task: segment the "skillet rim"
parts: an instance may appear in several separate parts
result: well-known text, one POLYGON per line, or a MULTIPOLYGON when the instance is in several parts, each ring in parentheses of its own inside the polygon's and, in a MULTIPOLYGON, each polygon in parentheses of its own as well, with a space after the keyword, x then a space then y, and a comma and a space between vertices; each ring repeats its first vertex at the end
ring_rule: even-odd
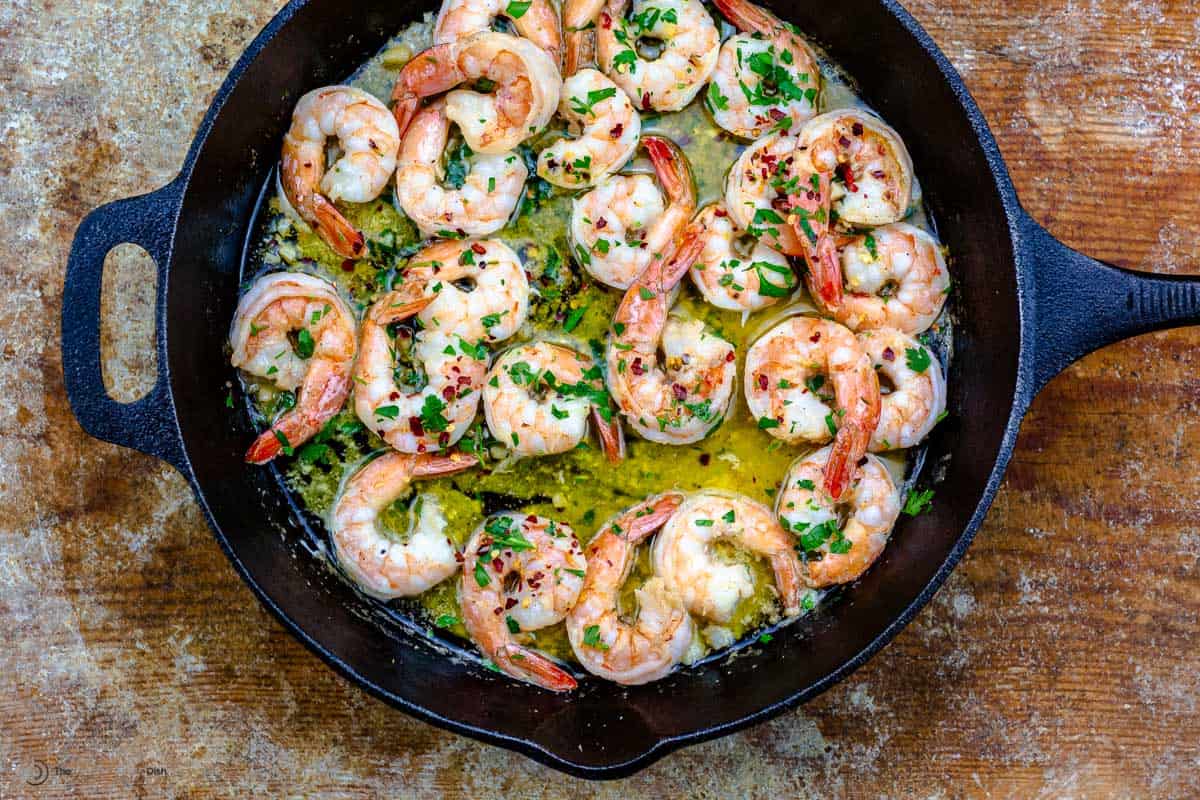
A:
MULTIPOLYGON (((1013 451, 1022 418, 1036 390, 1027 332, 1033 323, 1030 278, 1025 274, 1026 258, 1022 240, 1026 238, 1028 217, 1020 206, 998 146, 983 115, 957 71, 916 19, 897 0, 876 0, 899 23, 935 66, 965 115, 986 162, 1004 213, 1011 244, 1019 322, 1017 371, 1009 413, 994 462, 973 513, 939 567, 927 584, 872 641, 821 679, 783 699, 733 721, 674 736, 659 737, 653 746, 633 758, 600 766, 573 762, 535 742, 443 716, 374 684, 305 631, 273 601, 235 553, 215 517, 195 473, 179 423, 170 378, 169 359, 159 359, 182 457, 178 466, 187 479, 218 544, 245 584, 286 630, 334 670, 371 695, 423 721, 452 732, 512 750, 552 768, 583 779, 613 779, 627 777, 680 748, 718 738, 770 720, 828 690, 857 670, 893 639, 933 597, 970 546, 996 494, 1013 451)), ((178 176, 167 185, 179 194, 172 225, 167 268, 162 270, 160 293, 166 294, 179 219, 199 154, 207 142, 217 118, 248 68, 276 35, 311 0, 290 0, 251 41, 223 81, 198 127, 178 176)), ((165 330, 158 345, 165 352, 165 330)))

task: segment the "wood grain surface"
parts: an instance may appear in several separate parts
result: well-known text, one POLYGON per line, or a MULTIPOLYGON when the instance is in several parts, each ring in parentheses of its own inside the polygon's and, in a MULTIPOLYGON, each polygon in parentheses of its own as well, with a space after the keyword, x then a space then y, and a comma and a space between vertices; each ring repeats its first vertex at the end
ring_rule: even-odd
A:
MULTIPOLYGON (((65 250, 83 213, 102 202, 155 188, 173 177, 213 92, 241 50, 278 7, 278 0, 94 0, 17 0, 0 5, 0 138, 0 286, 0 620, 0 797, 214 797, 218 796, 439 797, 1195 797, 1200 795, 1200 446, 1197 329, 1150 335, 1090 355, 1051 383, 1033 405, 995 506, 966 558, 930 606, 882 654, 834 690, 774 722, 673 755, 627 781, 595 785, 570 779, 506 752, 442 732, 391 710, 333 675, 263 612, 218 551, 181 476, 153 459, 88 439, 72 419, 63 394, 57 332, 65 250)), ((1067 243, 1125 267, 1156 271, 1200 272, 1200 46, 1200 3, 1150 0, 1013 0, 1009 3, 920 0, 909 5, 961 72, 989 120, 1027 209, 1067 243)), ((143 263, 127 252, 113 258, 108 294, 119 317, 104 357, 110 376, 127 390, 144 374, 150 300, 143 263)))

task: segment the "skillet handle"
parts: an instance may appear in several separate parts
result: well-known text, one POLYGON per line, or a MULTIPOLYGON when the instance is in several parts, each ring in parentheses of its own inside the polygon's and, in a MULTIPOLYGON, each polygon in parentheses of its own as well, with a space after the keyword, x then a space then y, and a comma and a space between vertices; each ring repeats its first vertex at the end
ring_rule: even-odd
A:
POLYGON ((1150 274, 1119 268, 1081 254, 1057 240, 1025 212, 1018 223, 1020 260, 1029 267, 1022 291, 1024 307, 1031 311, 1022 315, 1023 341, 1032 343, 1032 357, 1024 367, 1030 398, 1065 367, 1083 356, 1106 345, 1151 331, 1200 323, 1200 277, 1150 274))
POLYGON ((135 449, 166 461, 184 472, 186 463, 169 388, 167 369, 164 312, 167 287, 167 269, 172 247, 172 233, 182 197, 182 180, 178 178, 153 193, 111 202, 87 214, 77 230, 69 256, 63 293, 61 340, 65 386, 72 411, 86 432, 96 438, 135 449), (129 404, 114 400, 104 388, 100 359, 100 310, 102 278, 105 258, 110 250, 121 243, 134 243, 146 250, 157 264, 157 281, 155 315, 156 353, 156 382, 145 396, 129 404))

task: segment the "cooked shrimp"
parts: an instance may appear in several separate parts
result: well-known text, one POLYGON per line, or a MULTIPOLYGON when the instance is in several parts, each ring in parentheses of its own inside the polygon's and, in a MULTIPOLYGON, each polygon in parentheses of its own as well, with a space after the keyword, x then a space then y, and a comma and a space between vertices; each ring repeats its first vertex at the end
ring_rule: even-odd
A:
POLYGON ((731 344, 708 331, 701 320, 686 320, 668 314, 674 288, 699 253, 699 239, 692 239, 669 260, 655 259, 626 293, 615 315, 606 351, 610 391, 633 430, 648 440, 665 444, 687 444, 701 440, 723 419, 733 397, 736 374, 736 352, 731 344), (664 357, 660 366, 659 351, 664 357))
POLYGON ((339 85, 313 90, 302 97, 294 110, 291 125, 284 139, 280 171, 281 183, 287 202, 304 221, 314 226, 326 243, 343 257, 357 258, 363 254, 364 237, 342 215, 333 204, 339 200, 361 204, 374 199, 382 192, 395 169, 400 137, 396 123, 384 104, 370 94, 352 87, 339 85), (342 154, 330 169, 326 170, 326 140, 336 136, 342 154))
POLYGON ((815 116, 821 85, 821 75, 815 54, 794 28, 763 8, 745 0, 715 0, 715 6, 742 32, 724 41, 706 95, 706 103, 717 125, 735 135, 747 139, 756 139, 771 130, 789 130, 794 133, 802 124, 815 116))
POLYGON ((531 0, 527 2, 512 3, 507 0, 444 0, 435 23, 434 40, 435 44, 452 43, 476 33, 491 30, 494 20, 500 17, 508 17, 518 34, 530 40, 548 53, 556 65, 560 62, 562 50, 562 35, 558 13, 551 0, 531 0))
POLYGON ((423 452, 452 445, 464 435, 478 408, 488 354, 483 342, 498 341, 512 335, 522 324, 527 314, 529 287, 518 257, 502 242, 491 240, 479 242, 438 242, 413 257, 399 288, 383 296, 371 307, 360 328, 361 353, 355 367, 355 410, 361 421, 396 449, 405 452, 423 452), (387 326, 418 314, 419 330, 412 336, 411 353, 417 374, 400 385, 397 376, 396 352, 387 326), (474 280, 474 291, 464 292, 452 281, 474 280))
POLYGON ((687 158, 672 141, 648 134, 640 139, 666 195, 667 203, 649 175, 610 176, 589 192, 573 201, 571 223, 572 242, 577 260, 598 281, 614 288, 627 289, 652 261, 663 259, 668 255, 674 241, 695 211, 696 203, 695 185, 687 158))
POLYGON ((796 137, 774 133, 763 137, 747 147, 733 164, 727 176, 725 190, 725 207, 735 226, 753 237, 761 240, 774 249, 789 255, 803 255, 804 248, 795 231, 787 221, 791 201, 789 194, 797 182, 790 174, 796 148, 796 137))
MULTIPOLYGON (((835 308, 823 308, 841 323, 856 331, 883 328, 894 328, 909 334, 919 333, 929 328, 940 313, 949 292, 950 278, 940 246, 928 233, 906 223, 894 223, 860 234, 842 242, 840 248, 841 276, 844 288, 841 304, 835 308)), ((813 291, 814 298, 820 301, 819 291, 813 291)))
POLYGON ((531 289, 521 259, 515 251, 498 239, 485 239, 472 242, 448 241, 434 243, 412 257, 404 271, 398 291, 410 301, 423 297, 433 301, 418 314, 422 331, 462 339, 469 343, 495 343, 510 338, 521 328, 528 314, 531 289))
POLYGON ((835 501, 822 487, 827 483, 822 468, 831 455, 829 447, 794 461, 785 477, 777 498, 777 512, 783 525, 797 535, 805 563, 806 583, 815 588, 850 582, 860 577, 882 552, 900 511, 899 493, 886 467, 876 456, 866 456, 858 477, 841 497, 835 501))
POLYGON ((527 646, 527 634, 563 620, 581 594, 587 562, 574 532, 569 525, 533 515, 505 513, 492 517, 477 529, 466 546, 460 597, 465 626, 472 640, 499 669, 514 678, 554 691, 569 691, 577 687, 573 677, 542 654, 527 646))
POLYGON ((458 188, 444 186, 445 171, 441 163, 448 139, 449 123, 445 110, 445 101, 438 100, 417 113, 403 137, 396 176, 396 199, 406 215, 417 223, 423 236, 446 235, 447 230, 457 235, 484 236, 500 230, 509 220, 520 199, 528 172, 523 159, 515 153, 499 154, 471 154, 465 159, 467 171, 458 188))
POLYGON ((417 55, 402 68, 392 93, 395 118, 401 132, 405 131, 419 108, 421 99, 445 92, 467 82, 474 82, 477 88, 483 80, 495 88, 490 94, 458 88, 446 95, 445 115, 459 126, 465 140, 474 152, 495 154, 511 152, 520 142, 544 129, 557 108, 562 81, 557 64, 545 50, 528 40, 501 33, 484 31, 450 43, 437 44, 417 55))
POLYGON ((515 347, 502 355, 490 369, 483 391, 483 402, 486 421, 493 436, 519 456, 537 456, 565 452, 577 446, 587 434, 589 414, 594 421, 601 443, 610 461, 620 461, 624 447, 621 425, 613 417, 599 367, 588 357, 570 348, 544 340, 515 347))
POLYGON ((802 584, 802 570, 791 539, 770 509, 746 497, 708 490, 690 496, 664 526, 653 543, 653 560, 656 574, 661 576, 668 590, 678 595, 692 614, 719 623, 729 623, 740 601, 755 594, 754 576, 747 565, 722 561, 711 549, 717 541, 728 541, 754 555, 768 559, 775 576, 776 590, 786 615, 793 616, 799 613, 802 584))
POLYGON ((382 600, 420 594, 458 571, 457 550, 444 533, 448 522, 433 498, 423 498, 409 507, 412 520, 406 542, 383 528, 380 516, 391 504, 406 495, 415 479, 442 477, 464 471, 478 463, 475 457, 460 453, 411 455, 389 452, 373 460, 354 474, 343 487, 330 515, 329 525, 337 560, 365 592, 382 600))
POLYGON ((401 385, 397 377, 396 347, 388 330, 389 325, 409 318, 431 303, 429 297, 412 301, 396 291, 385 295, 370 308, 360 328, 361 354, 355 366, 355 410, 361 422, 396 449, 405 453, 421 453, 451 446, 465 434, 478 408, 481 388, 486 370, 486 350, 480 355, 473 345, 463 346, 465 340, 437 332, 419 331, 411 348, 414 376, 401 385))
POLYGON ((568 122, 570 136, 556 141, 539 154, 537 171, 542 178, 560 187, 573 188, 591 186, 622 167, 633 155, 636 150, 641 130, 640 116, 633 107, 627 95, 602 73, 592 69, 583 69, 564 81, 558 113, 568 122))
POLYGON ((835 216, 843 224, 878 226, 898 221, 908 214, 912 196, 912 162, 898 134, 874 115, 855 109, 842 109, 813 118, 801 130, 797 138, 797 158, 791 166, 792 180, 790 184, 792 211, 787 218, 794 228, 809 267, 809 285, 816 300, 826 309, 837 309, 843 300, 841 267, 837 259, 832 222, 835 216))
POLYGON ((749 251, 740 253, 735 248, 742 233, 735 228, 723 204, 717 203, 703 208, 683 234, 684 241, 695 235, 703 239, 703 249, 690 269, 691 278, 706 300, 719 308, 735 311, 752 312, 768 307, 791 295, 798 282, 787 257, 770 247, 761 239, 754 239, 749 251))
POLYGON ((637 544, 651 535, 666 522, 683 501, 682 494, 667 494, 643 502, 603 526, 586 549, 587 569, 584 585, 577 602, 566 618, 568 636, 574 652, 581 665, 592 674, 626 685, 639 685, 662 678, 684 659, 693 638, 694 625, 680 599, 667 589, 662 577, 653 577, 635 592, 638 606, 636 622, 623 621, 618 605, 619 592, 633 567, 637 544))
POLYGON ((714 20, 699 0, 632 0, 633 16, 626 19, 631 0, 607 0, 600 17, 596 35, 597 55, 600 66, 630 97, 639 110, 678 111, 691 101, 708 80, 717 63, 720 41, 714 20), (651 39, 662 42, 661 53, 652 60, 643 57, 637 50, 641 38, 651 39))
POLYGON ((825 488, 837 499, 852 479, 858 461, 865 454, 880 413, 880 385, 867 355, 849 330, 834 322, 808 317, 792 317, 772 328, 750 347, 746 357, 745 397, 751 413, 758 419, 758 427, 787 442, 823 442, 835 438, 825 476, 825 488))
POLYGON ((872 362, 881 383, 881 405, 879 422, 872 435, 869 448, 873 452, 913 447, 930 433, 944 411, 946 402, 946 383, 938 358, 911 336, 893 329, 879 329, 858 334, 858 340, 872 362))
POLYGON ((246 454, 246 462, 257 464, 267 463, 286 448, 297 447, 319 432, 324 423, 339 412, 349 394, 351 369, 356 355, 355 317, 334 286, 323 279, 303 273, 276 273, 258 279, 239 300, 232 322, 230 337, 233 366, 288 391, 300 390, 295 405, 257 438, 246 454), (296 334, 296 348, 291 344, 290 335, 296 334))

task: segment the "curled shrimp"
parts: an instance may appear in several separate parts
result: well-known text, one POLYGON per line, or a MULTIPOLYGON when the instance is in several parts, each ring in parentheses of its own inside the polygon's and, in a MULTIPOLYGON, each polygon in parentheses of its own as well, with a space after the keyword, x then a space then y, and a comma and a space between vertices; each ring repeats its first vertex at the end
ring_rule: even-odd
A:
POLYGON ((526 3, 513 3, 508 0, 444 0, 435 23, 434 34, 434 44, 452 43, 479 32, 490 31, 495 20, 500 17, 508 18, 519 35, 528 39, 548 53, 555 64, 559 64, 562 53, 562 34, 558 12, 550 0, 532 0, 526 3))
POLYGON ((607 0, 599 16, 599 26, 596 32, 597 57, 601 68, 629 95, 640 110, 678 111, 689 103, 709 79, 717 63, 720 41, 714 20, 699 0, 631 0, 607 0), (659 40, 663 45, 657 59, 644 58, 638 51, 639 39, 659 40), (631 5, 633 14, 627 18, 631 5))
POLYGON ((856 465, 867 451, 870 438, 878 422, 880 410, 879 381, 865 352, 850 330, 834 322, 808 317, 792 317, 772 328, 753 344, 746 355, 745 399, 753 416, 757 418, 759 428, 786 442, 824 442, 834 438, 825 475, 825 487, 834 498, 839 498, 855 473, 856 465))
MULTIPOLYGON (((835 308, 822 308, 842 324, 855 331, 884 328, 894 328, 909 334, 919 333, 929 328, 940 313, 950 290, 950 279, 943 254, 937 241, 925 231, 905 223, 892 223, 846 239, 839 246, 843 291, 841 304, 835 308)), ((821 299, 819 286, 813 290, 813 298, 821 299)))
POLYGON ((754 312, 770 306, 791 295, 798 283, 787 257, 767 245, 763 240, 747 237, 735 227, 723 204, 717 202, 702 209, 683 234, 683 242, 692 237, 701 237, 703 249, 690 268, 690 276, 706 300, 716 307, 733 311, 754 312), (750 246, 739 251, 739 238, 752 238, 750 246))
POLYGON ((636 150, 641 131, 641 120, 626 94, 601 72, 593 69, 583 69, 566 79, 563 85, 558 113, 568 122, 570 136, 556 141, 539 154, 537 170, 541 177, 557 186, 572 188, 591 186, 618 170, 631 158, 636 150))
POLYGON ((805 250, 795 228, 787 222, 791 201, 790 193, 799 181, 791 175, 792 164, 795 159, 797 138, 773 132, 761 138, 747 147, 733 164, 726 178, 725 195, 725 208, 736 227, 776 250, 789 255, 803 255, 805 250))
POLYGON ((324 423, 338 413, 350 392, 350 371, 356 355, 355 317, 334 286, 322 278, 301 273, 274 273, 258 279, 240 299, 232 321, 230 336, 233 366, 289 391, 300 390, 294 407, 280 416, 268 430, 259 435, 246 454, 246 462, 257 464, 267 463, 285 448, 297 447, 319 432, 324 423), (295 333, 297 343, 294 349, 290 337, 295 333))
POLYGON ((547 52, 528 40, 501 33, 484 31, 450 43, 437 44, 417 55, 402 68, 392 93, 394 115, 400 131, 404 132, 416 114, 422 98, 446 92, 445 115, 457 124, 469 146, 476 153, 506 153, 545 127, 557 108, 562 81, 557 65, 547 52), (484 80, 495 90, 489 93, 453 88, 472 80, 477 88, 484 80))
POLYGON ((900 511, 899 493, 886 467, 876 456, 867 455, 857 477, 840 498, 835 499, 824 490, 823 467, 830 455, 828 447, 796 460, 789 469, 778 494, 776 510, 782 524, 797 535, 805 566, 805 581, 810 587, 817 588, 850 582, 861 576, 883 551, 900 511))
POLYGON ((355 367, 355 409, 360 421, 399 451, 412 453, 449 447, 465 434, 478 408, 488 355, 483 343, 510 337, 523 323, 528 307, 528 284, 518 258, 506 245, 496 241, 477 242, 442 242, 432 245, 413 258, 399 288, 384 295, 370 308, 360 328, 361 352, 355 367), (397 351, 388 326, 417 315, 421 324, 415 334, 403 329, 414 366, 411 377, 397 378, 397 351), (474 280, 474 291, 464 292, 453 281, 474 280))
POLYGON ((664 259, 669 253, 674 241, 696 210, 696 192, 689 162, 680 149, 667 138, 647 135, 642 137, 640 145, 646 152, 666 196, 666 204, 653 178, 647 175, 617 175, 606 178, 595 188, 573 201, 570 227, 573 246, 577 260, 598 281, 614 288, 627 289, 652 261, 664 259))
POLYGON ((693 639, 694 625, 680 599, 667 589, 662 577, 653 577, 635 592, 639 611, 634 622, 624 622, 618 607, 619 593, 633 566, 637 545, 661 527, 684 501, 682 495, 671 493, 647 500, 602 526, 585 551, 588 564, 584 585, 577 602, 566 618, 568 637, 577 659, 588 672, 624 685, 639 685, 662 678, 684 659, 693 639))
POLYGON ((395 169, 400 137, 395 120, 382 102, 361 89, 338 85, 313 90, 302 96, 293 113, 291 125, 284 139, 280 171, 284 200, 304 221, 314 226, 324 241, 340 255, 350 258, 361 257, 364 246, 363 235, 346 220, 333 204, 340 199, 359 204, 374 199, 382 192, 395 169), (330 169, 326 169, 326 140, 331 137, 337 137, 342 154, 330 169))
POLYGON ((531 289, 523 264, 517 253, 497 238, 474 241, 443 241, 434 243, 413 256, 405 268, 397 291, 411 301, 423 298, 432 301, 418 312, 422 331, 462 340, 466 343, 495 343, 510 338, 521 328, 528 314, 531 289))
POLYGON ((792 209, 788 217, 809 267, 809 285, 816 300, 826 309, 837 309, 843 301, 843 278, 836 250, 832 221, 835 215, 842 224, 877 226, 897 222, 907 215, 911 203, 913 169, 910 157, 899 135, 875 115, 856 109, 843 109, 818 116, 805 124, 796 138, 797 156, 791 166, 792 179, 787 187, 791 193, 792 209))
POLYGON ((624 447, 621 425, 613 418, 599 367, 588 357, 571 348, 545 341, 538 341, 511 349, 498 358, 489 372, 483 391, 483 406, 488 427, 495 439, 509 446, 516 456, 538 456, 565 452, 576 447, 587 434, 589 415, 595 423, 604 451, 611 462, 620 461, 624 447))
POLYGON ((423 236, 432 236, 449 230, 460 236, 486 236, 503 228, 518 204, 528 172, 523 159, 515 153, 495 154, 471 154, 465 158, 467 171, 458 188, 444 186, 445 171, 441 163, 448 139, 450 125, 443 99, 422 108, 416 115, 403 136, 396 176, 396 200, 406 215, 416 222, 423 236))
POLYGON ((797 131, 802 124, 815 116, 821 87, 821 75, 815 54, 794 28, 763 8, 745 0, 715 0, 716 8, 742 32, 731 37, 723 43, 705 98, 706 103, 717 125, 735 135, 747 139, 755 139, 772 130, 797 131))
POLYGON ((662 577, 668 590, 678 595, 692 614, 719 623, 729 623, 740 601, 755 594, 754 576, 746 565, 724 562, 713 553, 712 545, 719 541, 728 541, 750 553, 768 559, 774 574, 776 590, 786 615, 793 616, 800 612, 802 569, 789 536, 770 509, 746 497, 713 491, 704 491, 689 497, 663 527, 653 542, 653 561, 656 573, 662 577))
POLYGON ((881 405, 879 421, 872 435, 869 448, 873 452, 913 447, 925 438, 936 425, 946 407, 946 383, 939 360, 914 338, 902 332, 890 328, 861 332, 857 338, 873 364, 881 385, 881 405))
POLYGON ((535 515, 504 513, 489 518, 475 532, 466 546, 460 597, 466 631, 478 647, 504 674, 553 691, 571 691, 578 685, 572 676, 544 655, 527 646, 527 634, 564 620, 583 588, 587 563, 574 531, 568 525, 535 515))
POLYGON ((477 465, 477 458, 462 453, 412 455, 390 452, 373 460, 354 474, 343 487, 330 515, 329 526, 338 562, 367 594, 383 599, 418 595, 454 574, 459 568, 458 551, 445 534, 447 522, 437 503, 430 498, 423 498, 420 511, 416 512, 406 541, 402 541, 384 529, 379 515, 408 492, 414 480, 449 476, 477 465))
POLYGON ((733 345, 708 331, 701 320, 687 320, 669 315, 672 292, 699 252, 698 240, 689 240, 670 260, 656 259, 628 290, 616 312, 606 349, 609 389, 630 426, 645 439, 659 443, 680 445, 700 441, 722 420, 733 398, 736 373, 736 355, 733 345))

